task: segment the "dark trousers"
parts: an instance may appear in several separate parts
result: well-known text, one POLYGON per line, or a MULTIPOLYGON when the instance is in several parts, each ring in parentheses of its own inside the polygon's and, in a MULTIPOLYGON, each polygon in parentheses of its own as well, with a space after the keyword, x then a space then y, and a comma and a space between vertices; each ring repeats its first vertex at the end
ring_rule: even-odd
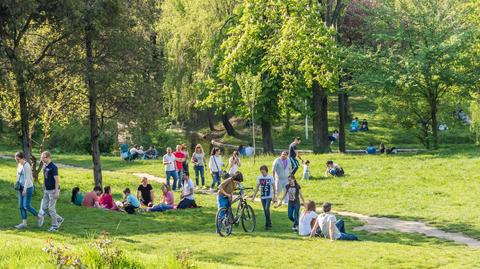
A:
POLYGON ((177 209, 184 209, 192 207, 195 205, 195 201, 193 200, 187 199, 183 199, 183 201, 182 199, 178 205, 177 204, 177 209))
POLYGON ((300 204, 290 203, 289 201, 288 208, 288 218, 292 221, 294 226, 297 227, 298 227, 299 221, 299 216, 300 204))
POLYGON ((270 211, 271 198, 267 198, 265 199, 261 199, 262 204, 266 221, 265 224, 266 227, 270 227, 272 226, 271 222, 270 211))

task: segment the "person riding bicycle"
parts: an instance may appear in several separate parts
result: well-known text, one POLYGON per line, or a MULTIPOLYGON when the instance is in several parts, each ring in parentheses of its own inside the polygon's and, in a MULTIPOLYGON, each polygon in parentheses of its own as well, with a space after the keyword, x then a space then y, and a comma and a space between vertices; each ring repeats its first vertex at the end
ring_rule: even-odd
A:
POLYGON ((223 208, 227 208, 228 210, 231 206, 231 202, 233 197, 233 193, 238 183, 242 182, 243 181, 243 177, 242 173, 237 171, 229 178, 225 180, 219 185, 218 190, 218 209, 223 208))

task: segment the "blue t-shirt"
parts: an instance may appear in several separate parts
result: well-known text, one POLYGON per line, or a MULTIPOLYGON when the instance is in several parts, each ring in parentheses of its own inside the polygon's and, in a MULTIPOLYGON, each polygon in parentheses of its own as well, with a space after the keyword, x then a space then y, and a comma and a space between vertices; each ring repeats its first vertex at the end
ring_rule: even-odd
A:
POLYGON ((132 206, 137 208, 140 207, 140 203, 138 199, 134 196, 131 194, 127 196, 127 202, 131 204, 132 206))
POLYGON ((54 190, 55 188, 55 176, 58 176, 58 167, 52 162, 51 162, 46 166, 44 168, 44 185, 46 190, 54 190))
POLYGON ((296 143, 294 142, 292 142, 289 147, 289 157, 294 158, 296 157, 296 151, 295 153, 296 147, 296 143))

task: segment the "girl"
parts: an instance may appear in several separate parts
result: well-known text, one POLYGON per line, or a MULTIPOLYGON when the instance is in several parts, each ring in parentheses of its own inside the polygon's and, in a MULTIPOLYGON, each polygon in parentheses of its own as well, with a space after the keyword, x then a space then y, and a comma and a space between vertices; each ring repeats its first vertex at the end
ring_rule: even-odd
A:
POLYGON ((188 164, 189 152, 188 152, 186 144, 182 144, 181 146, 181 150, 182 152, 185 156, 185 160, 183 162, 183 168, 185 172, 188 172, 189 170, 188 164))
POLYGON ((310 172, 309 165, 310 164, 309 160, 306 160, 303 164, 303 176, 302 178, 306 180, 308 180, 310 176, 310 172))
POLYGON ((215 184, 220 185, 221 181, 222 172, 222 168, 224 165, 222 158, 220 154, 220 149, 216 147, 212 149, 212 152, 209 160, 209 164, 210 170, 212 177, 212 183, 210 189, 210 193, 213 193, 213 189, 215 186, 215 184))
POLYGON ((203 149, 201 145, 197 144, 195 148, 195 152, 192 155, 192 156, 191 160, 194 165, 194 169, 196 180, 196 186, 199 186, 199 177, 201 177, 202 188, 205 188, 205 179, 204 175, 205 169, 205 154, 203 149))
POLYGON ((84 196, 80 191, 79 187, 73 187, 72 190, 71 203, 78 206, 82 206, 83 201, 84 197, 84 196))
POLYGON ((309 201, 304 204, 304 210, 301 214, 299 220, 299 228, 298 226, 299 235, 304 236, 310 235, 313 226, 314 226, 317 216, 318 216, 316 212, 316 206, 314 201, 309 201))
POLYGON ((34 189, 32 176, 32 172, 30 164, 26 161, 25 156, 22 152, 17 152, 15 155, 15 159, 18 165, 17 167, 16 188, 18 191, 18 203, 22 220, 22 223, 15 226, 18 229, 27 228, 27 210, 38 220, 38 214, 36 210, 31 206, 31 201, 34 189))
POLYGON ((299 220, 300 198, 302 203, 305 203, 303 196, 301 192, 301 188, 292 174, 288 178, 288 183, 285 187, 286 191, 282 199, 279 200, 276 207, 280 207, 282 204, 282 202, 287 196, 288 200, 288 217, 292 222, 292 230, 298 231, 299 220))
POLYGON ((234 151, 233 151, 232 155, 229 160, 229 164, 230 168, 228 172, 229 175, 231 175, 235 174, 238 170, 241 164, 240 165, 240 160, 238 151, 236 150, 234 151))
POLYGON ((111 188, 110 186, 106 186, 105 188, 104 186, 104 193, 100 196, 99 201, 100 206, 104 207, 105 209, 114 210, 119 210, 119 209, 115 203, 113 202, 113 198, 111 194, 111 188))
POLYGON ((173 192, 171 192, 169 185, 163 184, 161 188, 162 189, 163 199, 162 203, 159 204, 150 208, 145 209, 148 212, 161 212, 173 209, 175 208, 174 201, 174 197, 173 192))

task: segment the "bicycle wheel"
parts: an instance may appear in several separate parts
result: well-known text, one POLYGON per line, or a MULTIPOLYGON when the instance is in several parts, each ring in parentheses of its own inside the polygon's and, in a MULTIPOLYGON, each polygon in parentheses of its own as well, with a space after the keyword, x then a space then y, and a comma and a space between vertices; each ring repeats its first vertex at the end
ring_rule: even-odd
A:
POLYGON ((256 224, 256 220, 255 215, 253 209, 250 205, 246 205, 242 208, 241 217, 241 223, 243 228, 245 232, 252 232, 255 230, 256 224))
POLYGON ((232 232, 232 224, 229 222, 228 217, 228 210, 225 208, 220 208, 217 213, 216 218, 216 228, 217 234, 218 234, 223 237, 230 235, 232 232))

